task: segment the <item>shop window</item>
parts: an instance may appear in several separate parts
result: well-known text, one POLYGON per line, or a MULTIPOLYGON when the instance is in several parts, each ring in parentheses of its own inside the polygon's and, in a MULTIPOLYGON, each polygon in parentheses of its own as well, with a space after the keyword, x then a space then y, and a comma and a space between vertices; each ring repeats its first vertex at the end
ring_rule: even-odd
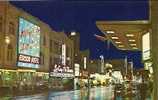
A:
POLYGON ((15 32, 14 23, 10 22, 9 25, 9 34, 13 34, 14 36, 15 32))
POLYGON ((12 45, 8 45, 7 52, 7 59, 8 61, 12 61, 13 59, 13 49, 12 45))
POLYGON ((1 15, 0 17, 0 32, 2 32, 2 25, 3 23, 2 22, 3 20, 1 15))

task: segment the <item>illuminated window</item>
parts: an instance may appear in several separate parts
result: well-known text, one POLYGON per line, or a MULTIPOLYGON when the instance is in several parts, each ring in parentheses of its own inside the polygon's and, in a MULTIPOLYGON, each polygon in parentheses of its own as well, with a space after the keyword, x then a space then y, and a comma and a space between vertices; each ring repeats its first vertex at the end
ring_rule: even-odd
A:
POLYGON ((10 22, 9 25, 9 34, 15 34, 15 32, 14 23, 10 22))

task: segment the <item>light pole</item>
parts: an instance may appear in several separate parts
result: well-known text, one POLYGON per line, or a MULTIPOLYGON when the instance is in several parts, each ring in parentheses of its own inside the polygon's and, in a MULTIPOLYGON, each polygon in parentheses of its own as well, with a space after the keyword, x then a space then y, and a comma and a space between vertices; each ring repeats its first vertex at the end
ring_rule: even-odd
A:
POLYGON ((101 73, 104 73, 104 56, 102 55, 100 55, 101 61, 101 73))
POLYGON ((127 78, 127 71, 128 63, 127 56, 125 56, 125 60, 124 64, 125 62, 124 66, 126 71, 125 70, 125 75, 127 78))

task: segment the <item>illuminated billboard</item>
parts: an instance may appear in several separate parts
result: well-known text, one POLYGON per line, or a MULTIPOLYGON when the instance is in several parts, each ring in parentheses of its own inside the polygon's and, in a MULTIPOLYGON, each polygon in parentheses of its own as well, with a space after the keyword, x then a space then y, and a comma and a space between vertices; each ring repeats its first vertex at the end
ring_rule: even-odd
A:
POLYGON ((150 33, 149 32, 145 34, 144 34, 142 38, 142 49, 143 53, 142 51, 143 55, 143 60, 147 60, 150 59, 150 55, 151 57, 150 52, 150 33))
POLYGON ((17 66, 24 67, 34 68, 38 68, 39 67, 40 59, 40 27, 39 27, 36 25, 22 18, 19 18, 19 27, 18 36, 17 43, 18 41, 17 50, 17 66))

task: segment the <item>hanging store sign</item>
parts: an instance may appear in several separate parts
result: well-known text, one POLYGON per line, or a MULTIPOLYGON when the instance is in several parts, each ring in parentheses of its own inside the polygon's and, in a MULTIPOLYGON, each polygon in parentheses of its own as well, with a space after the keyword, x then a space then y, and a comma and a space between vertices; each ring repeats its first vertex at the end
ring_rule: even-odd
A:
POLYGON ((80 65, 76 63, 74 64, 75 68, 75 76, 80 76, 80 65))
POLYGON ((87 67, 87 59, 88 58, 84 57, 84 69, 88 68, 87 67))
POLYGON ((147 60, 150 59, 151 54, 150 49, 150 33, 149 32, 145 34, 144 34, 142 38, 142 47, 143 51, 142 49, 143 53, 142 51, 143 55, 143 60, 147 60))
POLYGON ((66 65, 66 45, 64 43, 62 46, 62 64, 65 65, 66 65))

